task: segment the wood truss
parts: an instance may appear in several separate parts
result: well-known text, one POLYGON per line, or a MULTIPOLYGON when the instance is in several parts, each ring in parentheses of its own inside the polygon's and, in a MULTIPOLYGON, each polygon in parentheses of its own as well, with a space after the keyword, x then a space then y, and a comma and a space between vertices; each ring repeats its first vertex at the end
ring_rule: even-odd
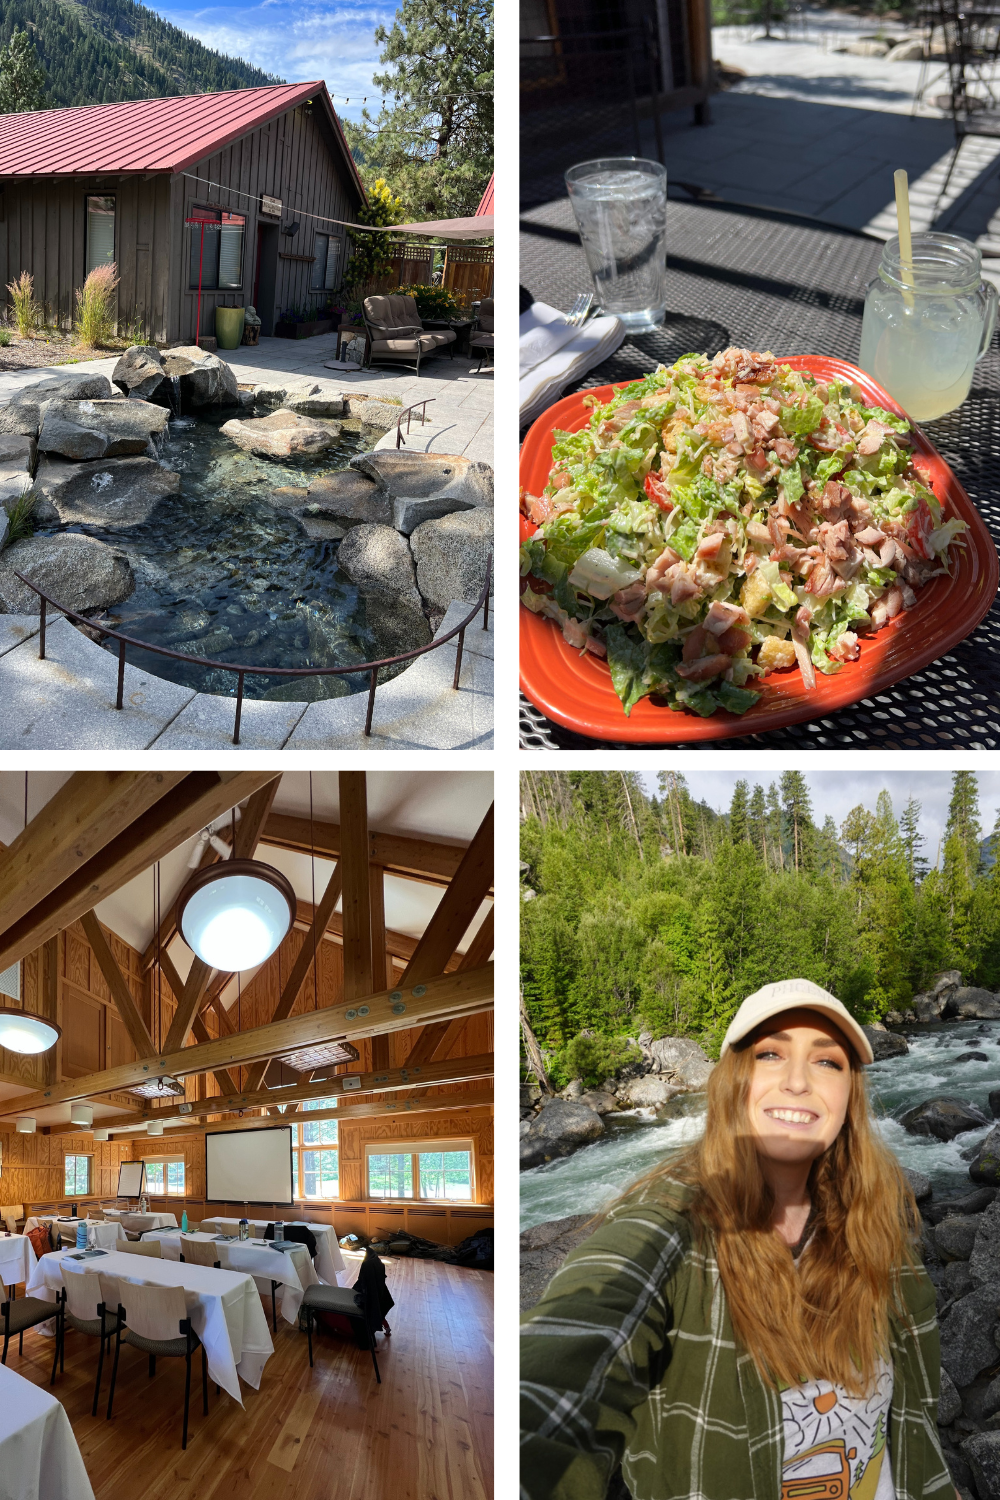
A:
MULTIPOLYGON (((337 1116, 460 1107, 490 1102, 493 1056, 448 1057, 469 1016, 493 1007, 492 912, 462 955, 456 950, 493 887, 493 818, 491 809, 468 847, 372 832, 368 827, 366 777, 362 772, 340 772, 340 825, 275 814, 281 772, 78 772, 0 855, 0 969, 42 948, 50 974, 52 943, 79 921, 138 1060, 63 1079, 50 1064, 44 1087, 6 1102, 8 1119, 63 1102, 101 1098, 162 1077, 213 1076, 220 1094, 159 1104, 137 1098, 135 1110, 96 1122, 104 1128, 186 1116, 194 1129, 211 1129, 212 1118, 238 1113, 247 1129, 265 1125, 276 1108, 319 1098, 338 1099, 337 1116), (141 1004, 137 1002, 93 907, 237 805, 244 804, 231 841, 235 857, 252 858, 260 843, 320 855, 335 865, 314 907, 300 901, 295 924, 306 933, 267 1023, 239 1030, 220 998, 231 978, 194 957, 184 980, 166 948, 178 936, 174 911, 167 913, 141 961, 149 983, 157 967, 177 1003, 158 1052, 141 1004), (371 1069, 311 1081, 308 1071, 285 1088, 263 1087, 270 1063, 319 1044, 370 1039, 371 1069), (438 906, 419 940, 385 929, 384 880, 386 873, 443 888, 438 906), (333 941, 343 948, 343 994, 334 1005, 294 1014, 320 944, 333 941), (402 1030, 413 1034, 404 1066, 389 1067, 389 1035, 402 1030), (448 1094, 432 1091, 477 1082, 483 1088, 448 1094)), ((52 1134, 81 1133, 79 1126, 52 1126, 52 1134)), ((219 859, 210 846, 201 864, 219 859)))

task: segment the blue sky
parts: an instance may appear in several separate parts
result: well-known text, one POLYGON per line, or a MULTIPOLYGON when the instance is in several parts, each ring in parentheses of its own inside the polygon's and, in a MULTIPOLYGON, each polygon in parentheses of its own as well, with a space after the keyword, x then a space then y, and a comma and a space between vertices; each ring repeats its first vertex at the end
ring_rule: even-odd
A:
POLYGON ((325 80, 339 115, 358 122, 364 95, 368 95, 368 110, 377 114, 382 95, 374 96, 372 74, 380 69, 374 35, 377 24, 391 25, 396 5, 363 0, 343 4, 320 0, 260 0, 256 3, 230 0, 208 5, 182 2, 166 5, 154 4, 150 7, 164 18, 213 49, 241 58, 290 82, 325 80))

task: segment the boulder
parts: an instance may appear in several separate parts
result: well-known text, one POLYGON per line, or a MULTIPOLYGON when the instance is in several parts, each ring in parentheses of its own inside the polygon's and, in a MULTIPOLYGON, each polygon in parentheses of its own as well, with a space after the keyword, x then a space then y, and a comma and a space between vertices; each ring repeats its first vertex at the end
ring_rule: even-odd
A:
POLYGON ((948 1297, 954 1300, 963 1297, 975 1289, 976 1284, 972 1276, 968 1261, 960 1260, 954 1260, 945 1265, 943 1273, 942 1282, 948 1297))
POLYGON ((912 1009, 915 1019, 920 1022, 932 1022, 940 1019, 945 1005, 945 996, 923 993, 914 996, 912 1003, 912 1009))
POLYGON ((37 438, 41 421, 41 407, 39 401, 26 401, 19 398, 0 409, 0 433, 25 435, 37 438))
POLYGON ((919 38, 913 38, 901 42, 891 47, 886 56, 886 61, 914 61, 923 60, 925 52, 925 42, 919 38))
POLYGON ((364 397, 362 398, 349 398, 347 404, 351 418, 361 421, 363 425, 376 428, 387 429, 394 427, 399 417, 403 405, 364 397))
POLYGON ((971 1257, 980 1223, 980 1216, 976 1215, 948 1216, 937 1227, 935 1233, 935 1244, 939 1258, 944 1262, 955 1261, 968 1261, 971 1257))
POLYGON ((704 1088, 713 1065, 701 1047, 690 1038, 676 1037, 664 1037, 649 1041, 648 1050, 651 1066, 651 1071, 669 1075, 674 1082, 693 1089, 704 1088))
POLYGON ((599 1114, 582 1103, 553 1099, 537 1116, 520 1142, 520 1166, 522 1170, 534 1167, 556 1158, 566 1156, 579 1147, 595 1140, 604 1134, 605 1127, 599 1114))
POLYGON ((433 608, 446 609, 454 599, 474 604, 485 582, 487 560, 493 549, 492 513, 481 508, 424 522, 411 535, 410 544, 417 569, 417 583, 426 602, 433 608))
POLYGON ((45 405, 38 443, 41 452, 58 454, 76 460, 138 455, 146 453, 152 438, 162 436, 170 419, 166 408, 146 401, 76 401, 52 400, 45 405))
POLYGON ((522 1232, 520 1236, 520 1306, 522 1310, 530 1309, 538 1302, 549 1282, 569 1252, 589 1237, 595 1227, 592 1214, 572 1216, 534 1226, 522 1232))
POLYGON ((977 1216, 977 1230, 972 1251, 969 1258, 970 1272, 976 1285, 1000 1285, 1000 1202, 995 1201, 977 1216))
POLYGON ((1000 995, 980 988, 960 986, 947 991, 943 1014, 943 1018, 976 1019, 992 1020, 1000 1018, 1000 995))
POLYGON ((117 528, 133 526, 146 522, 161 500, 179 492, 180 476, 151 459, 143 457, 101 460, 87 463, 76 463, 63 458, 45 457, 39 463, 34 484, 37 512, 42 520, 51 517, 64 524, 86 524, 117 528))
POLYGON ((258 456, 282 458, 319 453, 335 445, 339 439, 341 430, 337 424, 325 424, 285 409, 279 410, 263 418, 233 419, 222 425, 221 431, 242 450, 258 456))
POLYGON ((863 1026, 862 1028, 868 1038, 876 1062, 893 1057, 905 1055, 909 1052, 908 1044, 903 1036, 889 1032, 884 1029, 871 1026, 863 1026))
POLYGON ((934 976, 934 982, 932 986, 932 993, 937 994, 962 985, 962 971, 954 970, 940 972, 934 976))
POLYGON ((15 571, 31 579, 51 597, 70 608, 79 611, 97 610, 124 601, 134 590, 134 578, 127 560, 108 545, 92 537, 70 533, 62 533, 54 536, 34 536, 15 543, 0 554, 0 611, 13 614, 39 614, 40 606, 38 596, 15 576, 15 571))
POLYGON ((976 1432, 962 1442, 961 1449, 970 1466, 980 1500, 1000 1500, 1000 1431, 976 1432))
POLYGON ((372 479, 351 468, 321 477, 309 485, 306 497, 307 514, 331 521, 345 529, 367 523, 392 526, 392 508, 390 499, 372 479))
POLYGON ((937 1418, 938 1425, 949 1426, 962 1413, 962 1405, 960 1397, 953 1381, 947 1371, 942 1369, 937 1418))
POLYGON ((840 50, 849 55, 864 57, 886 57, 890 49, 887 42, 875 39, 862 38, 850 42, 840 50))
POLYGON ((128 348, 118 361, 112 373, 112 382, 126 395, 170 406, 170 385, 165 375, 160 351, 153 345, 137 345, 128 348))
POLYGON ((918 1204, 929 1200, 932 1195, 932 1186, 929 1178, 913 1169, 904 1167, 903 1172, 910 1185, 911 1189, 918 1204))
POLYGON ((370 476, 391 498, 393 506, 393 525, 405 535, 409 535, 421 524, 455 512, 481 507, 493 511, 493 472, 489 465, 459 456, 404 452, 391 449, 358 455, 350 461, 353 467, 370 476))
POLYGON ((968 1385, 983 1371, 995 1365, 998 1360, 998 1348, 993 1335, 1000 1310, 1000 1284, 993 1283, 978 1288, 956 1302, 941 1325, 941 1362, 959 1389, 968 1385))
POLYGON ((36 441, 29 435, 13 433, 0 433, 0 508, 6 521, 6 507, 32 488, 32 477, 37 455, 36 441))
POLYGON ((978 1051, 969 1051, 961 1054, 950 1060, 956 1063, 961 1063, 973 1060, 982 1061, 988 1061, 989 1059, 986 1053, 978 1051))
POLYGON ((977 1129, 988 1123, 987 1117, 975 1107, 962 1100, 943 1096, 928 1100, 904 1112, 899 1118, 899 1122, 908 1133, 931 1136, 942 1141, 949 1141, 962 1132, 977 1129))
POLYGON ((527 1107, 533 1107, 538 1103, 542 1096, 542 1091, 539 1085, 522 1083, 520 1086, 520 1104, 522 1108, 527 1107))
POLYGON ((281 403, 283 407, 298 414, 315 418, 320 417, 342 417, 348 415, 346 399, 341 395, 324 394, 318 383, 288 391, 281 403))
POLYGON ((623 1085, 621 1092, 630 1106, 636 1108, 660 1108, 683 1090, 681 1086, 652 1075, 647 1075, 630 1081, 623 1085))
POLYGON ((971 1214, 980 1214, 995 1201, 998 1189, 984 1186, 976 1189, 960 1198, 947 1200, 925 1207, 923 1211, 924 1217, 933 1224, 937 1224, 947 1217, 971 1214))
POLYGON ((990 1090, 988 1098, 989 1103, 989 1107, 994 1118, 1000 1118, 1000 1089, 990 1090))
POLYGON ((584 1090, 582 1079, 577 1078, 570 1081, 559 1093, 560 1098, 572 1100, 578 1098, 583 1094, 584 1090))
POLYGON ((995 1186, 1000 1185, 1000 1125, 995 1125, 979 1145, 970 1161, 969 1174, 972 1181, 995 1186))
POLYGON ((586 1104, 597 1113, 602 1116, 617 1111, 619 1105, 614 1093, 601 1090, 589 1090, 579 1095, 579 1102, 586 1104))
POLYGON ((184 412, 211 407, 234 406, 238 404, 239 393, 236 375, 230 366, 216 354, 196 346, 186 346, 166 353, 162 360, 164 372, 168 377, 179 376, 181 408, 184 412))
POLYGON ((17 401, 40 403, 55 399, 60 400, 91 400, 110 399, 115 394, 106 375, 83 372, 65 372, 25 386, 18 392, 17 401))
POLYGON ((417 589, 413 561, 407 542, 391 527, 374 524, 361 524, 350 529, 338 548, 337 561, 340 568, 364 592, 404 599, 416 608, 420 608, 420 595, 417 589))

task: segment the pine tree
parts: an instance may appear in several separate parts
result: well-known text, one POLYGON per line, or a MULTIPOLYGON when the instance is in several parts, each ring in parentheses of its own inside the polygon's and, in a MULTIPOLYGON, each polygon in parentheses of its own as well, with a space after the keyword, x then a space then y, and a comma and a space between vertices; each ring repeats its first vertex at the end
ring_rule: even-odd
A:
POLYGON ((756 851, 766 866, 768 862, 768 836, 766 803, 763 788, 755 783, 749 805, 749 826, 751 841, 756 851))
POLYGON ((783 815, 777 786, 772 782, 768 789, 766 799, 768 840, 770 847, 770 857, 772 868, 784 868, 783 830, 783 815))
POLYGON ((780 793, 786 824, 792 840, 793 866, 796 871, 813 868, 815 827, 812 822, 810 797, 805 777, 800 771, 784 771, 780 780, 780 793))
POLYGON ((749 788, 747 781, 740 779, 735 785, 729 812, 729 836, 733 843, 750 842, 748 795, 749 788))
MULTIPOLYGON (((978 791, 978 779, 975 772, 968 771, 955 771, 952 778, 952 793, 945 832, 946 850, 949 839, 958 838, 963 852, 966 865, 966 878, 970 883, 979 873, 981 832, 978 791)), ((957 852, 953 849, 953 858, 957 858, 957 852)))
POLYGON ((867 855, 869 842, 875 820, 869 811, 860 804, 852 809, 841 826, 841 838, 848 848, 851 856, 855 870, 867 855))
POLYGON ((816 869, 819 874, 826 875, 836 884, 842 883, 843 877, 842 853, 835 822, 832 816, 827 813, 822 827, 816 835, 816 869))
POLYGON ((44 109, 47 79, 44 69, 39 66, 35 48, 27 32, 15 30, 5 51, 0 54, 0 115, 44 109))
POLYGON ((899 820, 899 829, 911 882, 916 886, 922 879, 928 868, 927 862, 920 852, 920 847, 926 842, 919 830, 919 821, 921 813, 921 803, 911 795, 899 820))

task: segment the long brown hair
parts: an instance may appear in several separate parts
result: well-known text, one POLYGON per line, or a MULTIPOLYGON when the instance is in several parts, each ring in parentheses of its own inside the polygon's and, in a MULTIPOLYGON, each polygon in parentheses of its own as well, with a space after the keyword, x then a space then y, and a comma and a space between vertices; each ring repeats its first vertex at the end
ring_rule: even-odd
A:
POLYGON ((709 1077, 707 1121, 703 1137, 640 1180, 636 1187, 668 1187, 671 1180, 696 1189, 688 1208, 701 1242, 710 1229, 737 1342, 752 1354, 764 1380, 773 1388, 824 1377, 857 1396, 869 1392, 880 1357, 887 1357, 889 1306, 907 1320, 899 1283, 902 1264, 913 1264, 911 1244, 921 1222, 912 1191, 897 1161, 873 1130, 865 1077, 853 1048, 844 1040, 851 1064, 851 1086, 845 1123, 833 1144, 813 1164, 808 1183, 814 1217, 812 1236, 795 1265, 790 1250, 773 1229, 774 1195, 763 1173, 748 1115, 748 1096, 755 1060, 751 1040, 725 1053, 709 1077))

